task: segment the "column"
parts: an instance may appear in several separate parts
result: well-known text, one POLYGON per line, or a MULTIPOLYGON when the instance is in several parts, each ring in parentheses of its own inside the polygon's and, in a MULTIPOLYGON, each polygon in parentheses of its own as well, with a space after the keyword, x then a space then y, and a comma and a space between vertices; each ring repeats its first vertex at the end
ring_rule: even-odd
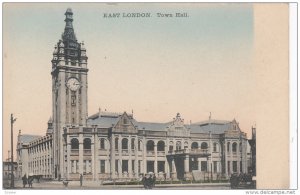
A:
POLYGON ((132 139, 130 135, 129 134, 128 141, 128 152, 129 156, 128 165, 128 176, 130 179, 133 175, 132 168, 134 165, 132 163, 132 158, 131 154, 132 156, 131 143, 131 139, 132 139))
POLYGON ((71 163, 70 160, 71 146, 68 142, 67 145, 67 167, 68 165, 67 170, 67 176, 65 178, 69 179, 70 175, 71 171, 72 173, 71 169, 71 165, 70 167, 71 163))
POLYGON ((135 151, 134 149, 135 153, 134 156, 135 154, 135 166, 134 164, 135 168, 135 170, 134 168, 136 175, 135 173, 135 178, 138 178, 139 177, 138 164, 139 159, 138 156, 138 140, 139 142, 138 137, 136 137, 135 142, 135 151))
POLYGON ((184 161, 184 176, 186 179, 190 179, 191 177, 191 175, 189 171, 189 155, 186 155, 184 161))
POLYGON ((227 155, 227 143, 224 139, 224 158, 225 164, 224 162, 225 166, 225 175, 229 176, 228 175, 228 170, 227 155))
POLYGON ((198 170, 202 171, 201 168, 201 159, 199 158, 197 158, 198 162, 198 170))
POLYGON ((169 166, 169 162, 166 158, 165 163, 165 176, 166 180, 168 178, 170 178, 170 173, 169 166))
POLYGON ((240 173, 240 167, 241 157, 240 146, 240 142, 238 142, 237 145, 237 160, 238 158, 237 163, 237 171, 239 175, 240 173))
POLYGON ((122 171, 122 139, 121 135, 117 135, 119 136, 118 143, 118 150, 119 156, 118 160, 119 158, 118 165, 118 170, 119 178, 121 178, 123 174, 122 171))
POLYGON ((87 103, 87 90, 88 86, 86 85, 88 85, 87 80, 87 73, 82 73, 81 75, 82 85, 81 92, 81 96, 82 100, 81 98, 82 105, 81 116, 82 120, 81 125, 82 123, 84 127, 86 125, 86 121, 85 118, 88 113, 88 106, 86 105, 87 103))
POLYGON ((112 178, 115 178, 115 174, 116 176, 115 171, 115 137, 113 134, 111 137, 111 143, 110 152, 111 150, 110 161, 111 166, 110 169, 110 174, 112 178))
POLYGON ((175 162, 175 158, 173 157, 171 157, 171 161, 172 169, 171 177, 173 180, 177 180, 177 175, 175 162))
POLYGON ((143 139, 143 144, 144 142, 143 147, 144 145, 143 149, 142 153, 143 151, 143 156, 142 167, 143 173, 147 173, 147 160, 146 156, 147 154, 146 145, 147 143, 145 137, 143 139))
POLYGON ((169 162, 167 158, 168 146, 168 141, 166 141, 165 148, 165 156, 166 156, 165 160, 166 158, 165 163, 165 176, 166 178, 170 178, 170 175, 169 162))
MULTIPOLYGON (((79 134, 79 174, 83 174, 83 135, 81 134, 79 134)), ((82 128, 80 128, 80 131, 82 131, 82 128)))
POLYGON ((156 176, 158 175, 158 171, 157 164, 158 163, 157 160, 157 142, 154 142, 154 152, 155 156, 154 165, 154 172, 156 176))
POLYGON ((242 139, 242 154, 241 152, 242 158, 242 167, 243 173, 247 173, 247 146, 246 142, 248 141, 242 139))
MULTIPOLYGON (((94 134, 91 140, 91 156, 92 154, 91 159, 91 170, 92 168, 91 172, 93 176, 92 177, 94 181, 96 179, 95 166, 95 161, 96 157, 95 152, 95 134, 94 134)), ((92 131, 94 131, 93 129, 92 131)))

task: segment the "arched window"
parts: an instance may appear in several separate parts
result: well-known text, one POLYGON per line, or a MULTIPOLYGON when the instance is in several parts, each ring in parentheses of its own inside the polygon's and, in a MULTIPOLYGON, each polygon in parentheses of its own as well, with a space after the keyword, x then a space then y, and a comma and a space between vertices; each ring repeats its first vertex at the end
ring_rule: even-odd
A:
POLYGON ((213 145, 213 150, 214 152, 218 152, 218 145, 219 144, 215 143, 213 145))
POLYGON ((227 145, 227 152, 230 152, 230 142, 228 142, 227 145))
POLYGON ((232 145, 232 152, 236 153, 237 151, 237 143, 235 141, 232 145))
POLYGON ((135 148, 135 139, 133 137, 131 140, 131 149, 134 150, 135 148))
POLYGON ((147 146, 147 151, 154 151, 154 141, 150 140, 147 142, 146 148, 147 146))
POLYGON ((184 142, 184 147, 185 149, 188 148, 188 142, 186 142, 188 141, 184 142))
POLYGON ((198 149, 198 143, 197 142, 193 142, 191 145, 191 148, 194 149, 198 149))
POLYGON ((79 144, 78 139, 74 138, 72 139, 71 140, 71 149, 79 149, 79 144))
POLYGON ((83 142, 83 148, 86 149, 91 149, 91 139, 87 138, 85 138, 83 142))
POLYGON ((208 148, 208 144, 206 142, 202 142, 201 145, 201 149, 207 149, 208 148))
POLYGON ((122 141, 122 149, 128 149, 128 139, 127 138, 123 138, 122 141))
POLYGON ((102 138, 100 140, 100 149, 105 149, 105 140, 106 139, 102 138))
POLYGON ((117 142, 119 142, 119 138, 117 138, 119 137, 115 138, 115 150, 118 150, 119 143, 117 142))
POLYGON ((181 143, 182 142, 178 141, 176 143, 176 150, 181 150, 181 143))
POLYGON ((157 150, 160 151, 165 151, 165 145, 164 141, 159 141, 157 144, 157 150))

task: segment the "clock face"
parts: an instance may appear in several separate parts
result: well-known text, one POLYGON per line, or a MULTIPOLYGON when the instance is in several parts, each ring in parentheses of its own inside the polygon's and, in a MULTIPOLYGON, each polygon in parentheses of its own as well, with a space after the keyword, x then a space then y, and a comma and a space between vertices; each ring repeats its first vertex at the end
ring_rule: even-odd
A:
POLYGON ((72 77, 73 78, 69 78, 67 82, 67 86, 70 90, 75 91, 77 91, 79 89, 80 85, 80 83, 76 78, 72 77))

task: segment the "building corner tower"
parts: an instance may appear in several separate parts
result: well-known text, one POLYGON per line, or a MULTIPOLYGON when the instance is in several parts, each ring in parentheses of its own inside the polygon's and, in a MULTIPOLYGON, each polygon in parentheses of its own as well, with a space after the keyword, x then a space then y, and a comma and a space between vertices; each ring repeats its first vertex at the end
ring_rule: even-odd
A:
POLYGON ((69 7, 65 13, 65 28, 61 38, 55 46, 53 54, 51 76, 52 74, 52 95, 53 141, 53 162, 54 178, 63 177, 66 171, 64 170, 66 159, 64 148, 65 142, 63 136, 65 128, 69 126, 86 126, 86 122, 88 113, 87 106, 87 61, 86 50, 83 43, 78 43, 73 27, 73 12, 69 7))

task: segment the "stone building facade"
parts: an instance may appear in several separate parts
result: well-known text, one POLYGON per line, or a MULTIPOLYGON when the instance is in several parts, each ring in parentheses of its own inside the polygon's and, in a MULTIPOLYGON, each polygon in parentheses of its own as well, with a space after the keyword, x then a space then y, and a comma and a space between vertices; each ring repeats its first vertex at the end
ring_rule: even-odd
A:
POLYGON ((88 87, 87 78, 88 74, 86 50, 83 42, 78 44, 73 27, 73 13, 71 9, 67 9, 65 16, 66 25, 62 37, 54 48, 52 63, 52 117, 48 122, 47 135, 40 137, 19 134, 17 160, 22 174, 42 175, 47 178, 66 178, 70 180, 77 180, 82 173, 85 179, 96 180, 119 179, 137 179, 143 174, 151 172, 161 179, 194 179, 198 180, 228 178, 231 173, 247 173, 247 136, 239 127, 238 123, 234 120, 230 121, 223 121, 211 119, 197 123, 185 124, 179 113, 170 122, 162 123, 135 121, 133 114, 125 113, 113 113, 102 111, 88 117, 87 103, 88 87))

